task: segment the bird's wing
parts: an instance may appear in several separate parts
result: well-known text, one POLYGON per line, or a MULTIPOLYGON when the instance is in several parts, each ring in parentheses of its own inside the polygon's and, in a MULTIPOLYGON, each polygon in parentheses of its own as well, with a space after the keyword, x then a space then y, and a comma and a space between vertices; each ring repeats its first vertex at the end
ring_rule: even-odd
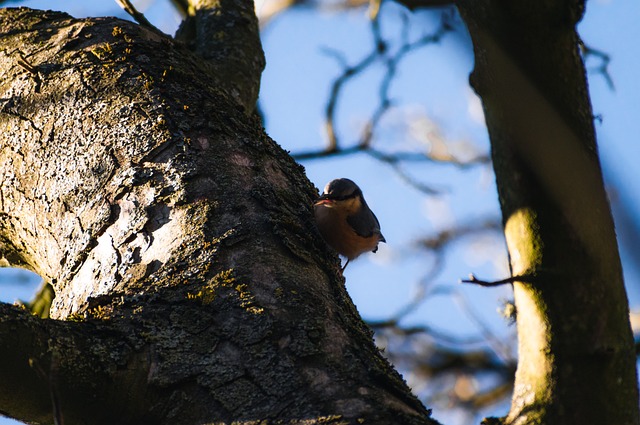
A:
POLYGON ((365 208, 357 214, 347 216, 347 222, 359 236, 369 238, 375 234, 379 235, 381 241, 386 242, 380 231, 380 225, 378 220, 374 213, 369 208, 365 208))

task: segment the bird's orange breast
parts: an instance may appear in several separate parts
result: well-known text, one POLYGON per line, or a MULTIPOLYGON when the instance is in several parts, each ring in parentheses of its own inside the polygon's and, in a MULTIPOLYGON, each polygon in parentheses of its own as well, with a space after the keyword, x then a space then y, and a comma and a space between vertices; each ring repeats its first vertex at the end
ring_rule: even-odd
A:
POLYGON ((325 241, 340 254, 351 260, 366 252, 372 251, 376 249, 380 240, 380 236, 374 233, 371 237, 363 237, 357 234, 347 221, 347 215, 341 210, 320 204, 314 206, 314 211, 317 225, 320 232, 325 241))

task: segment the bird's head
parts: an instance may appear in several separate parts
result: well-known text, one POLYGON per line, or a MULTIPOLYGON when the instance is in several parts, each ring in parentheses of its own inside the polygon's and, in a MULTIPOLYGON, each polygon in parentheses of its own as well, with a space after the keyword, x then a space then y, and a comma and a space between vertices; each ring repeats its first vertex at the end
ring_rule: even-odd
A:
POLYGON ((322 206, 330 208, 341 208, 350 213, 357 210, 362 204, 362 190, 352 181, 345 178, 341 178, 330 181, 325 187, 322 195, 315 201, 314 206, 322 206))

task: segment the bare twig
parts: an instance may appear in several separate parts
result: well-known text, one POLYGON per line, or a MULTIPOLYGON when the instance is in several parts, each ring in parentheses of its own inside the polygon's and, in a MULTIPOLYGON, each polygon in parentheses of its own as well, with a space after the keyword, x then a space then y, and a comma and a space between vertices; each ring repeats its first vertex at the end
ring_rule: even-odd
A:
MULTIPOLYGON (((439 42, 444 34, 451 30, 448 19, 443 17, 440 28, 435 33, 424 36, 413 42, 409 42, 409 22, 405 15, 403 15, 403 23, 400 37, 402 42, 401 46, 393 56, 387 57, 384 56, 384 51, 379 51, 385 67, 386 71, 379 88, 379 103, 371 118, 365 126, 359 142, 360 146, 369 146, 372 140, 375 128, 384 115, 393 104, 389 94, 391 84, 395 78, 398 66, 405 56, 414 51, 430 44, 434 44, 439 42)), ((378 27, 374 27, 374 38, 377 46, 386 45, 387 43, 382 38, 378 27)))
POLYGON ((335 156, 344 156, 359 153, 365 153, 391 166, 401 179, 416 189, 428 195, 437 195, 442 193, 442 190, 434 188, 418 181, 405 172, 402 166, 404 162, 426 162, 445 165, 446 164, 455 166, 459 168, 464 169, 474 166, 489 164, 490 160, 489 156, 478 156, 469 160, 460 161, 452 157, 449 162, 440 158, 436 159, 423 153, 411 152, 386 153, 366 145, 356 145, 345 148, 336 148, 333 150, 327 149, 316 151, 301 152, 296 154, 292 154, 293 158, 300 161, 305 160, 311 160, 325 158, 335 156))
POLYGON ((581 40, 580 45, 583 54, 585 58, 594 57, 600 60, 600 64, 593 69, 599 74, 602 75, 610 90, 615 91, 614 83, 608 68, 609 64, 611 60, 610 56, 602 51, 586 45, 581 40))
POLYGON ((22 53, 18 53, 18 57, 17 64, 28 72, 32 75, 36 84, 34 90, 36 92, 40 92, 42 81, 40 74, 37 68, 30 63, 23 55, 22 53))
POLYGON ((450 228, 443 229, 433 236, 420 240, 419 244, 423 247, 433 251, 441 250, 445 246, 465 237, 480 233, 501 231, 502 227, 499 219, 492 217, 481 219, 474 219, 467 223, 462 223, 450 228))
POLYGON ((126 12, 137 22, 141 25, 159 34, 166 35, 149 21, 147 19, 142 13, 137 10, 129 0, 115 0, 118 5, 126 12))
POLYGON ((354 65, 349 65, 344 56, 332 49, 323 49, 326 53, 335 59, 342 68, 342 74, 333 81, 325 112, 325 125, 327 133, 327 145, 324 150, 312 154, 308 153, 295 155, 299 157, 322 156, 340 151, 340 141, 335 129, 335 111, 346 83, 350 80, 361 74, 375 64, 381 62, 386 69, 385 75, 380 84, 379 90, 380 100, 376 109, 364 127, 361 137, 357 144, 362 148, 370 147, 374 129, 387 110, 393 105, 389 95, 390 84, 395 77, 397 67, 407 54, 427 45, 437 43, 446 32, 452 28, 444 17, 441 27, 433 34, 424 36, 413 42, 408 41, 408 22, 405 17, 403 24, 403 29, 401 35, 402 45, 392 56, 387 56, 389 42, 382 37, 376 12, 376 18, 371 20, 371 28, 373 39, 372 50, 354 65))
MULTIPOLYGON (((387 47, 383 44, 379 44, 376 49, 371 52, 356 64, 352 66, 348 66, 345 58, 334 50, 327 49, 323 50, 337 61, 343 68, 342 74, 333 82, 330 93, 330 97, 325 110, 325 125, 327 133, 328 143, 325 152, 333 152, 337 151, 339 142, 335 130, 335 111, 342 92, 342 89, 345 83, 366 69, 375 62, 378 57, 387 47)), ((377 19, 372 21, 372 25, 374 32, 379 34, 378 22, 377 19)))
POLYGON ((335 59, 342 69, 342 73, 333 81, 325 111, 325 124, 327 139, 325 149, 299 152, 291 155, 298 160, 306 160, 358 153, 365 153, 391 166, 402 179, 421 192, 431 195, 442 193, 441 191, 419 181, 407 173, 402 163, 412 161, 426 161, 443 164, 452 164, 463 168, 479 164, 485 164, 490 161, 488 155, 480 155, 467 160, 461 160, 452 155, 446 156, 417 152, 387 153, 373 147, 373 142, 377 126, 394 103, 390 96, 391 83, 395 80, 398 66, 408 54, 428 45, 438 43, 445 34, 453 29, 448 15, 443 13, 440 26, 434 33, 425 35, 412 42, 409 38, 409 23, 407 15, 403 15, 403 24, 399 35, 400 45, 391 55, 387 46, 392 42, 383 38, 378 19, 371 20, 372 50, 352 66, 341 52, 331 49, 324 49, 325 53, 335 59), (335 124, 336 110, 347 83, 376 64, 381 64, 386 71, 378 86, 378 104, 363 127, 358 140, 349 147, 343 147, 335 124))
POLYGON ((334 150, 323 149, 319 150, 303 151, 291 154, 293 158, 300 161, 307 160, 321 159, 336 156, 345 156, 360 153, 366 153, 381 161, 389 163, 414 162, 427 162, 435 164, 452 165, 458 168, 464 169, 476 166, 489 164, 491 160, 488 155, 478 155, 470 159, 464 160, 460 160, 454 157, 448 159, 444 159, 440 157, 434 157, 422 152, 395 152, 389 153, 378 150, 369 146, 355 145, 334 150))
POLYGON ((455 291, 451 287, 434 286, 434 282, 444 267, 444 253, 448 245, 463 238, 471 236, 475 234, 487 232, 498 232, 501 228, 499 219, 495 218, 487 218, 485 219, 475 219, 471 222, 466 224, 461 224, 453 228, 445 229, 430 237, 424 238, 419 241, 418 245, 429 250, 435 254, 434 263, 429 272, 421 278, 415 293, 409 301, 394 313, 390 315, 388 319, 381 321, 368 321, 369 325, 375 328, 381 328, 399 325, 401 320, 413 312, 423 304, 427 298, 439 294, 450 294, 455 291))
POLYGON ((470 283, 485 287, 493 287, 502 285, 507 284, 511 284, 517 281, 524 282, 533 283, 533 276, 529 275, 512 276, 507 278, 495 281, 486 281, 477 279, 473 274, 469 274, 469 279, 460 280, 461 283, 470 283))
POLYGON ((38 72, 36 68, 27 61, 21 53, 19 53, 17 63, 23 68, 27 71, 37 76, 38 72))
POLYGON ((399 336, 408 337, 420 334, 428 336, 436 340, 453 346, 457 346, 477 344, 483 342, 482 337, 474 337, 464 338, 455 336, 443 331, 438 330, 433 327, 425 325, 405 327, 401 326, 395 321, 390 320, 388 321, 376 321, 378 322, 367 321, 367 323, 374 331, 379 332, 383 331, 385 328, 399 336))

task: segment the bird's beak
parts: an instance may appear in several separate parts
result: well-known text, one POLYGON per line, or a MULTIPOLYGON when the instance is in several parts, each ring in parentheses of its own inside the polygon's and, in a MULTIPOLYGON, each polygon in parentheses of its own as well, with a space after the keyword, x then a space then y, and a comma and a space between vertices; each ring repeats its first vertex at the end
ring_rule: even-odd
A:
POLYGON ((334 201, 332 199, 328 198, 328 196, 324 194, 318 198, 314 203, 314 206, 332 204, 334 201))

